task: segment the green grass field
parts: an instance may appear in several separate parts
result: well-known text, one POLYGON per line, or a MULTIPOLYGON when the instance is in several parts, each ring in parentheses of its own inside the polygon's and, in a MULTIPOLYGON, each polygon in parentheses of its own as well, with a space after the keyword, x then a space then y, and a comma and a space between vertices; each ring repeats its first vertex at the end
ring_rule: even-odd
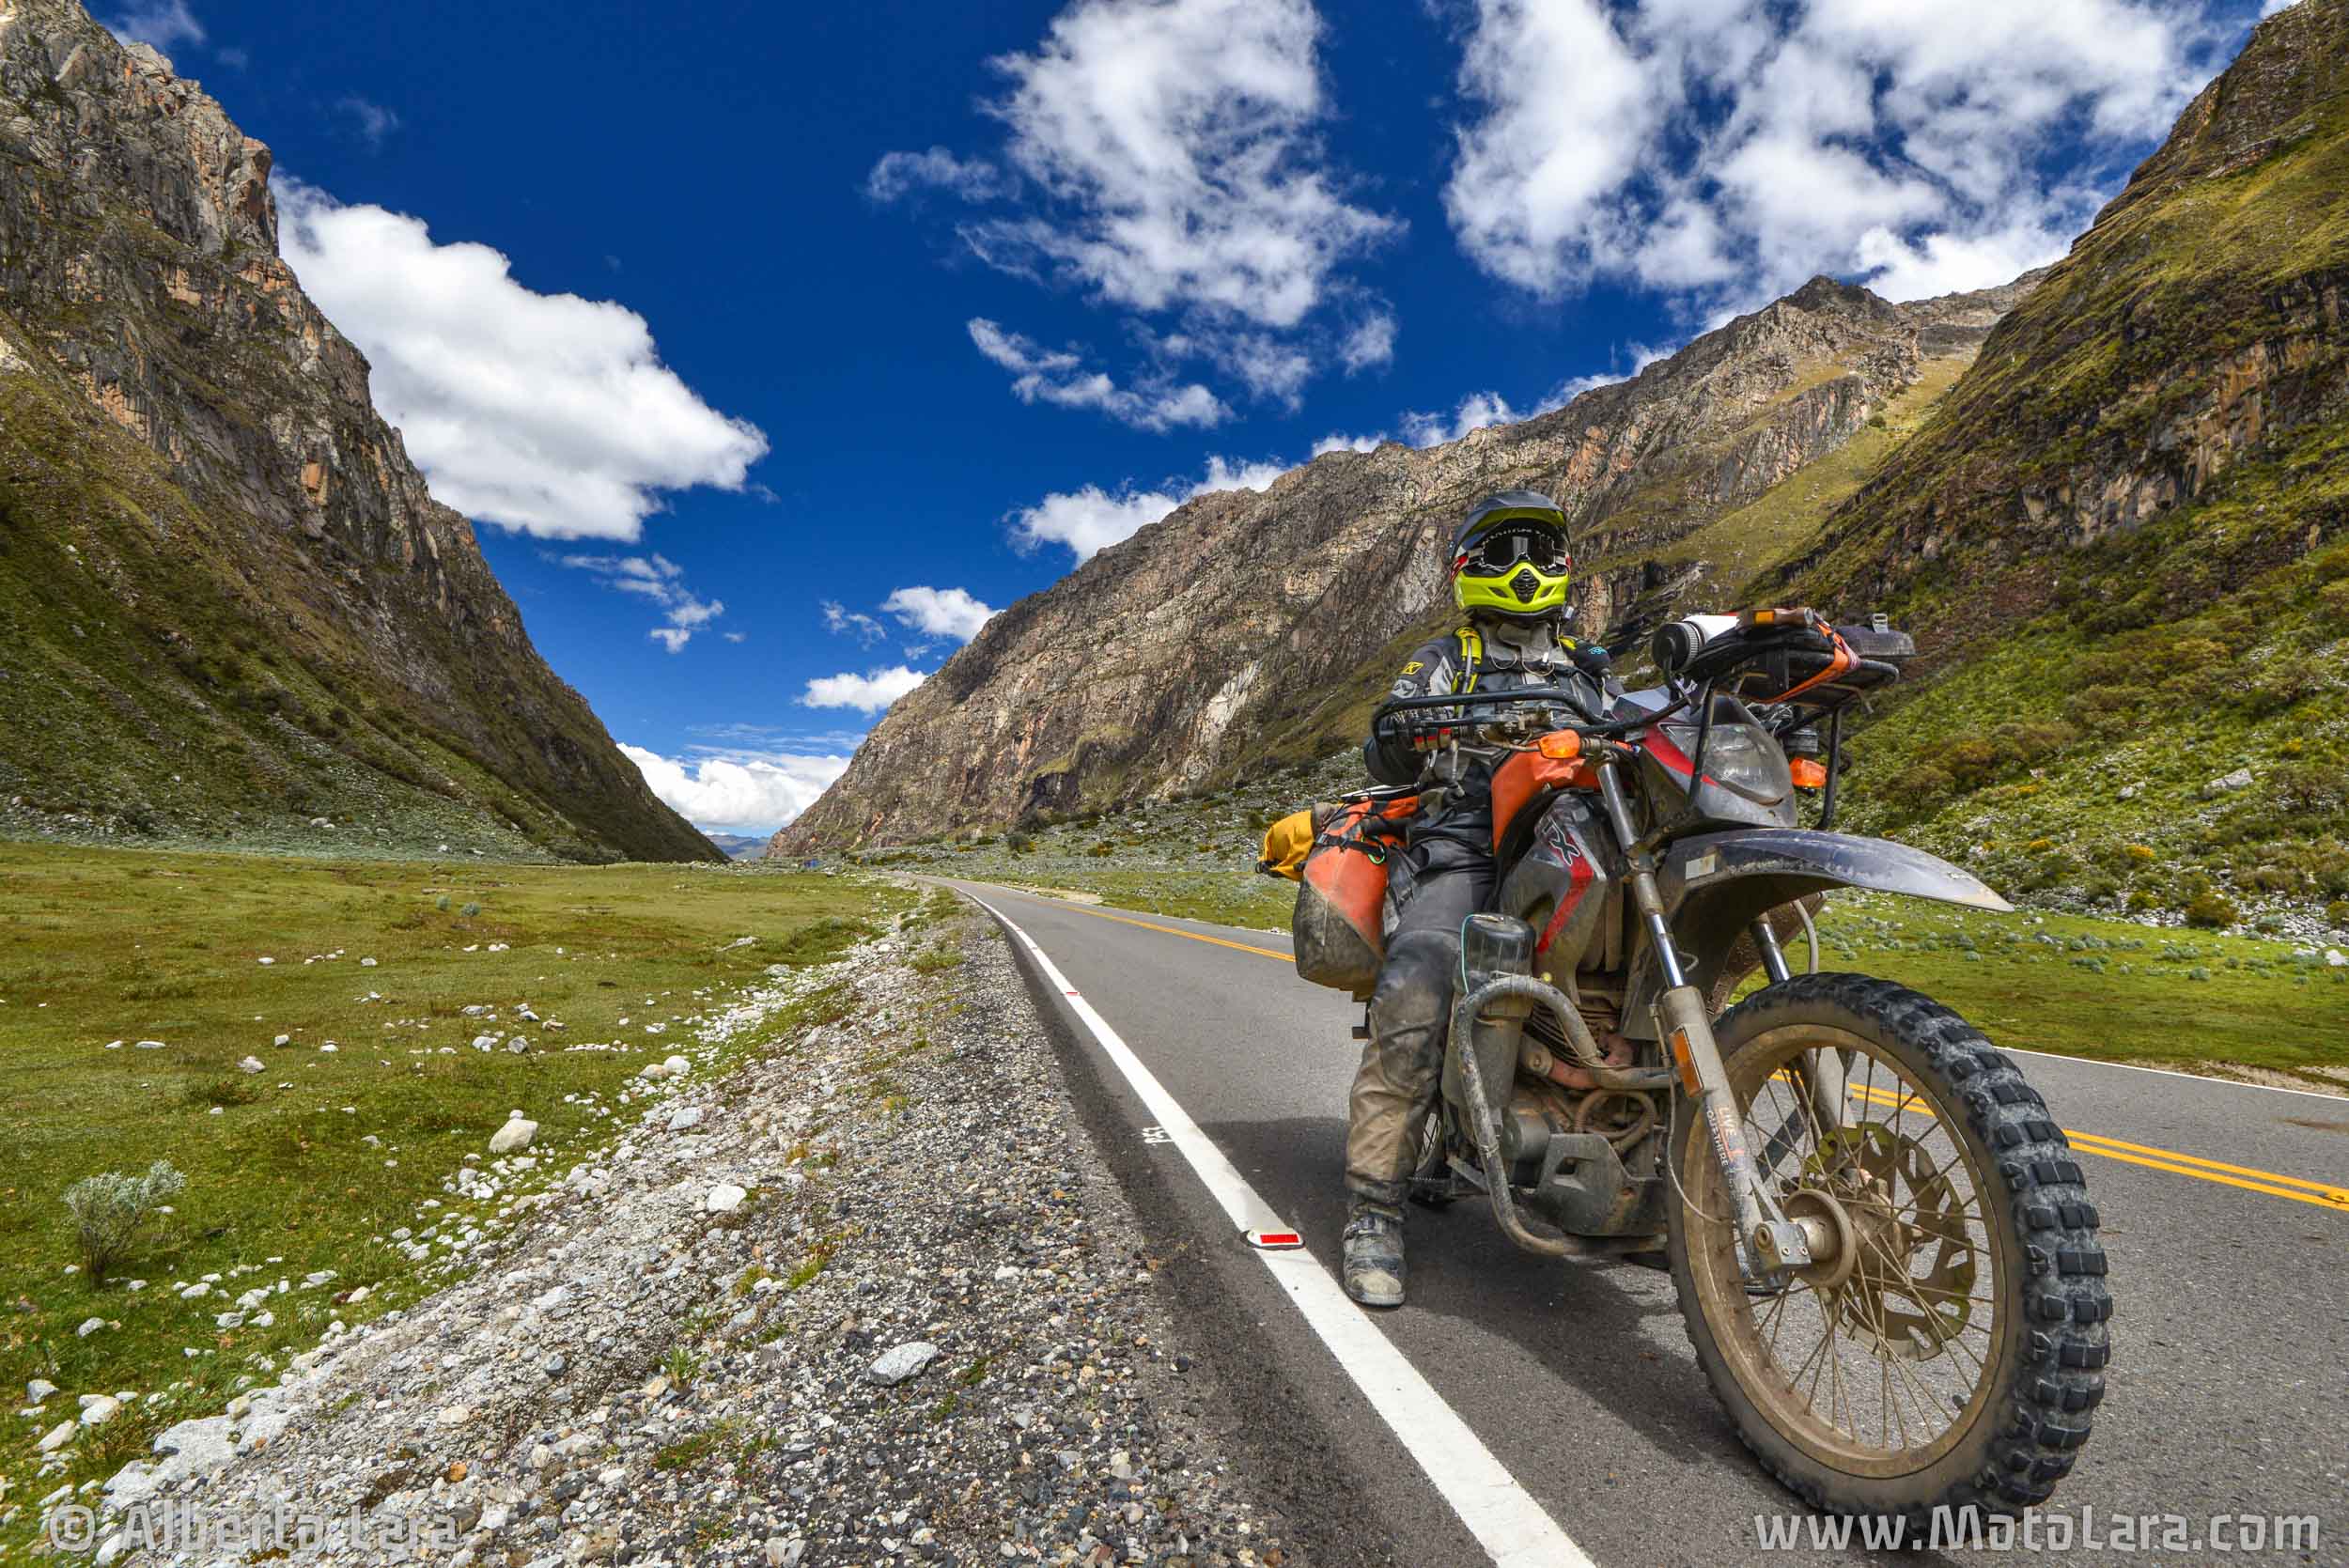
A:
POLYGON ((774 965, 833 956, 914 895, 874 880, 746 869, 636 864, 599 868, 334 862, 0 845, 0 1381, 13 1411, 30 1377, 58 1384, 42 1419, 0 1426, 0 1510, 33 1498, 33 1442, 86 1391, 171 1391, 81 1436, 68 1480, 108 1475, 169 1421, 208 1412, 317 1340, 332 1316, 353 1323, 415 1296, 421 1266, 399 1252, 391 1233, 413 1226, 443 1258, 447 1239, 495 1212, 443 1187, 517 1107, 541 1125, 529 1157, 568 1163, 630 1113, 612 1108, 630 1076, 689 1043, 686 1023, 774 965), (189 1178, 171 1213, 101 1289, 80 1271, 63 1189, 94 1172, 140 1170, 167 1159, 189 1178), (216 1326, 245 1290, 330 1268, 334 1280, 272 1298, 272 1325, 216 1326), (221 1276, 203 1299, 182 1299, 172 1287, 221 1276), (518 1018, 526 1002, 546 1027, 518 1018), (335 1299, 366 1285, 364 1302, 335 1299))

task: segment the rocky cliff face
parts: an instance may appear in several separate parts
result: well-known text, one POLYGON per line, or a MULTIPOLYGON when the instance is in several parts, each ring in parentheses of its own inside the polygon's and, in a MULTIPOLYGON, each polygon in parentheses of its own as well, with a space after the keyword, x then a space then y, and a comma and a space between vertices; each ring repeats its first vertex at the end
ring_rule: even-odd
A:
POLYGON ((1405 645, 1451 615, 1442 539, 1473 499, 1495 489, 1530 487, 1557 496, 1579 532, 1580 623, 1595 631, 1645 598, 1653 608, 1708 575, 1703 532, 1846 444, 1921 384, 1945 385, 2027 286, 1903 306, 1821 278, 1791 296, 1707 334, 1628 381, 1590 392, 1559 411, 1435 448, 1330 453, 1256 491, 1204 495, 1007 611, 876 726, 842 780, 775 843, 779 853, 915 836, 1207 786, 1271 763, 1321 754, 1353 737, 1405 645))
MULTIPOLYGON (((1975 367, 1947 400, 1932 430, 1893 456, 1781 576, 1813 595, 1894 601, 1952 649, 2055 605, 2064 593, 2062 561, 2101 541, 2117 542, 2225 494, 2239 470, 2325 440, 2349 412, 2349 337, 2342 315, 2349 276, 2349 2, 2306 0, 2263 23, 2236 63, 2195 100, 2169 138, 2042 284, 1991 332, 1975 367)), ((2108 581, 2101 594, 2117 602, 2153 592, 2169 612, 2187 610, 2313 548, 2341 524, 2338 506, 2308 508, 2291 481, 2248 529, 2198 528, 2189 582, 2108 581)))
POLYGON ((278 254, 268 148, 241 134, 217 103, 146 45, 121 45, 70 0, 0 3, 0 788, 18 824, 244 837, 315 816, 356 820, 385 839, 443 836, 584 858, 715 858, 709 845, 652 796, 584 703, 540 661, 461 517, 433 501, 398 438, 371 410, 366 360, 313 306, 278 254))

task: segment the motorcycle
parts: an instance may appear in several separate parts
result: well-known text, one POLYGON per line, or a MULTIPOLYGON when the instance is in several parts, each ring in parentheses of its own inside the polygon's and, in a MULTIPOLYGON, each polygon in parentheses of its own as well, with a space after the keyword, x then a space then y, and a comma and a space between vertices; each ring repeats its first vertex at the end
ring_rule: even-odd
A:
MULTIPOLYGON (((1914 643, 1882 622, 1839 628, 1805 609, 1674 622, 1650 648, 1663 685, 1627 693, 1616 682, 1390 700, 1376 714, 1423 752, 1471 744, 1509 752, 1491 783, 1498 888, 1490 908, 1467 920, 1439 1103, 1427 1125, 1412 1196, 1432 1207, 1480 1199, 1511 1242, 1544 1257, 1662 1257, 1699 1362, 1739 1435, 1768 1469, 1814 1508, 1927 1523, 1937 1508, 1999 1514, 2044 1502, 2074 1466, 2104 1391, 2111 1306, 2096 1212, 2066 1140, 2019 1065, 1949 1007, 1889 980, 1819 970, 1812 910, 1830 889, 1867 889, 2003 913, 2012 908, 1974 877, 1914 847, 1834 832, 1845 708, 1898 676, 1914 643), (1795 972, 1785 945, 1808 931, 1810 972, 1795 972), (1817 796, 1815 824, 1800 825, 1803 795, 1817 796), (1764 984, 1729 1005, 1754 969, 1764 984)), ((1409 791, 1368 790, 1348 800, 1370 813, 1409 791)))

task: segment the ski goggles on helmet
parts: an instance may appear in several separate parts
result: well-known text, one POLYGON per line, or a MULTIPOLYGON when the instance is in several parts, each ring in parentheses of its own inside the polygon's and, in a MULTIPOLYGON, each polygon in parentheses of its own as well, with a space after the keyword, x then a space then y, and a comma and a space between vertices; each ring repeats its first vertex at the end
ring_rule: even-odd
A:
POLYGON ((1553 524, 1536 520, 1505 522, 1480 534, 1470 540, 1455 561, 1455 570, 1468 575, 1503 577, 1521 565, 1548 575, 1571 567, 1571 556, 1565 535, 1553 524))

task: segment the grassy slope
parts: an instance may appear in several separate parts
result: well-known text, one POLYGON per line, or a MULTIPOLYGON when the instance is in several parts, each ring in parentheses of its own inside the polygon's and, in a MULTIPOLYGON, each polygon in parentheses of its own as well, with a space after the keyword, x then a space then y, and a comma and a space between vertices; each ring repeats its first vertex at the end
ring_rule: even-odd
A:
POLYGON ((0 371, 0 832, 86 839, 123 838, 364 853, 429 852, 442 842, 506 857, 608 861, 626 844, 648 858, 707 855, 697 835, 656 803, 562 785, 549 757, 603 737, 537 733, 526 716, 545 709, 546 692, 518 688, 528 673, 489 668, 429 614, 411 628, 443 670, 461 672, 458 700, 476 703, 500 763, 465 738, 452 717, 394 679, 348 621, 353 602, 369 613, 412 614, 366 581, 386 569, 355 563, 334 543, 280 536, 182 490, 159 457, 100 416, 54 375, 0 371), (329 594, 330 573, 345 578, 339 599, 329 594))
MULTIPOLYGON (((854 936, 853 923, 910 903, 897 889, 803 874, 634 864, 599 868, 358 863, 18 846, 0 852, 0 1298, 23 1304, 0 1322, 0 1386, 41 1375, 72 1392, 180 1386, 164 1405, 128 1412, 79 1445, 73 1481, 110 1473, 169 1417, 213 1410, 239 1384, 317 1340, 330 1313, 351 1321, 397 1304, 416 1287, 415 1267, 381 1239, 437 1199, 451 1221, 482 1222, 488 1208, 453 1198, 442 1186, 518 1106, 541 1124, 533 1155, 575 1157, 613 1125, 611 1108, 629 1077, 685 1043, 678 1017, 706 1012, 771 963, 829 956, 854 936), (167 1158, 190 1177, 166 1228, 117 1272, 149 1287, 96 1289, 65 1267, 76 1255, 61 1190, 99 1170, 137 1170, 167 1158), (276 1326, 220 1331, 212 1321, 244 1288, 334 1268, 333 1286, 275 1298, 276 1326), (521 1031, 532 1044, 525 1055, 471 1049, 476 1032, 521 1031), (213 1272, 229 1276, 208 1298, 184 1302, 165 1287, 213 1272), (331 1295, 362 1284, 382 1287, 364 1307, 331 1308, 331 1295), (517 1021, 512 1009, 526 1000, 559 1033, 517 1021), (115 1325, 83 1338, 74 1329, 92 1315, 115 1325), (495 1022, 461 1014, 475 1003, 499 1010, 495 1022), (252 1076, 235 1066, 249 1054, 267 1065, 252 1076)), ((30 1447, 50 1418, 0 1428, 0 1471, 27 1498, 30 1447)))

